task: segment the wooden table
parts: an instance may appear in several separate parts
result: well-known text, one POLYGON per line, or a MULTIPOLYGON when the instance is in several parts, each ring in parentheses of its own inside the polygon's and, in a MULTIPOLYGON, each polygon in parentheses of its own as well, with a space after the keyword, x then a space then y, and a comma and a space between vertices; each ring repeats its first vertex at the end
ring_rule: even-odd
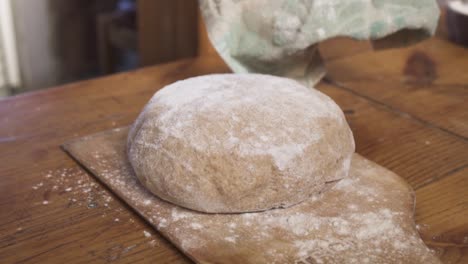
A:
MULTIPOLYGON (((64 141, 115 127, 129 125, 153 93, 164 85, 190 76, 229 71, 218 57, 205 57, 146 68, 136 71, 17 96, 0 101, 0 263, 79 263, 102 262, 139 263, 185 263, 190 262, 155 232, 131 210, 72 160, 59 147, 64 141)), ((417 197, 416 222, 426 243, 435 248, 445 263, 468 263, 468 51, 438 39, 433 39, 406 49, 371 52, 328 61, 330 73, 317 88, 335 99, 345 112, 356 138, 357 152, 401 175, 415 188, 417 197)))

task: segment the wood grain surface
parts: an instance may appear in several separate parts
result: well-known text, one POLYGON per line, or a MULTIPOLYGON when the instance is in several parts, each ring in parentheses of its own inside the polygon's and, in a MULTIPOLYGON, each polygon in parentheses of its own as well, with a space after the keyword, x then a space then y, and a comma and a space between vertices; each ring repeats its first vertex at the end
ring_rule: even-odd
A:
MULTIPOLYGON (((111 128, 130 124, 153 93, 168 83, 191 76, 228 71, 227 67, 216 57, 205 57, 152 67, 131 72, 17 96, 0 101, 0 259, 2 263, 155 263, 185 263, 190 262, 170 244, 156 233, 130 209, 66 155, 59 147, 65 141, 111 128)), ((432 39, 411 48, 360 54, 353 57, 334 59, 328 66, 331 74, 317 87, 333 98, 343 109, 351 125, 357 144, 357 152, 402 176, 417 190, 416 221, 425 242, 436 249, 445 263, 468 263, 468 200, 467 196, 468 178, 468 123, 466 102, 468 79, 468 54, 466 50, 437 39, 432 39)))

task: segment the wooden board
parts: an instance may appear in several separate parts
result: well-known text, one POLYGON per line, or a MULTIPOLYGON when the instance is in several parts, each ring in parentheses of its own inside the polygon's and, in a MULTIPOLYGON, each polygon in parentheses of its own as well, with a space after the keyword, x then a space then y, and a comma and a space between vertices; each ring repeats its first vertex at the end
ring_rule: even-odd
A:
POLYGON ((207 214, 186 209, 164 201, 151 194, 140 184, 126 158, 126 143, 128 128, 119 128, 78 139, 64 145, 65 150, 99 179, 153 226, 193 260, 199 263, 341 263, 352 261, 375 263, 440 263, 424 244, 415 228, 413 216, 414 198, 412 189, 399 177, 386 169, 355 154, 352 161, 349 178, 330 185, 329 190, 293 207, 246 214, 207 214))

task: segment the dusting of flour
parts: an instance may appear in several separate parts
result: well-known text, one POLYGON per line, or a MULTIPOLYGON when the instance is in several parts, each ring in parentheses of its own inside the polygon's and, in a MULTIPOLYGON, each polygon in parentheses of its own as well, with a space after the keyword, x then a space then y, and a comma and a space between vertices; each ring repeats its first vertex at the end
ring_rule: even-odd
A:
POLYGON ((156 106, 164 106, 154 118, 146 123, 160 130, 163 134, 159 142, 138 141, 137 143, 159 149, 161 141, 170 136, 180 139, 189 144, 199 151, 215 153, 221 150, 233 151, 241 156, 264 155, 272 156, 278 168, 283 169, 287 168, 291 160, 302 154, 304 149, 321 138, 324 132, 322 128, 310 125, 320 118, 332 118, 340 122, 345 122, 341 112, 336 104, 320 92, 307 88, 292 80, 271 76, 255 74, 242 75, 242 79, 235 75, 213 75, 176 82, 157 92, 148 104, 149 109, 156 106), (196 124, 201 120, 211 120, 202 126, 196 124), (209 133, 209 131, 219 131, 223 133, 209 133))
POLYGON ((147 191, 136 179, 126 159, 125 152, 125 144, 111 144, 116 140, 106 140, 104 145, 98 145, 102 152, 102 162, 96 166, 96 162, 85 158, 81 160, 85 165, 93 164, 96 175, 145 218, 160 232, 184 252, 193 256, 200 262, 216 262, 216 260, 237 258, 242 263, 404 263, 439 263, 419 237, 412 218, 412 197, 410 189, 394 174, 356 155, 354 156, 349 177, 336 183, 325 193, 315 196, 300 204, 286 209, 277 209, 256 213, 232 214, 205 214, 182 208, 161 200, 147 191))

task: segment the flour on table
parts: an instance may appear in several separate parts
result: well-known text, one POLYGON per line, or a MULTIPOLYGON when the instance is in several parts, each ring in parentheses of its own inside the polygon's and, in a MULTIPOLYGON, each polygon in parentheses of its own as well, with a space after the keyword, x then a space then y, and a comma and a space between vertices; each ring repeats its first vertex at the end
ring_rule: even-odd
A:
POLYGON ((143 232, 145 237, 151 237, 151 233, 148 231, 144 230, 143 232))

